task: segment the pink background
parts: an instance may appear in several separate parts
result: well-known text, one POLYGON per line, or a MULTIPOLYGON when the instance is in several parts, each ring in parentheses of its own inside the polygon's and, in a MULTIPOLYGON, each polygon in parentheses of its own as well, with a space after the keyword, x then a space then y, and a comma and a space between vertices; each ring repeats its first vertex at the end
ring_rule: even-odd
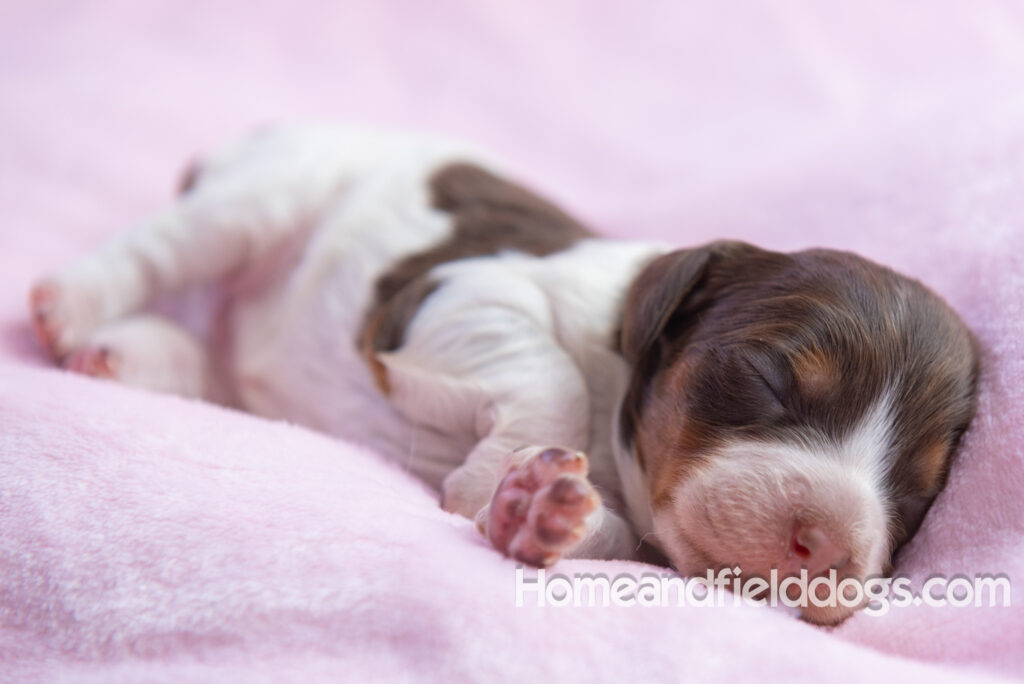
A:
MULTIPOLYGON (((898 570, 920 580, 931 574, 1003 572, 1024 583, 1024 391, 1024 310, 1024 8, 1018 3, 933 1, 833 3, 730 1, 713 3, 403 1, 391 2, 208 2, 0 3, 0 662, 0 680, 170 681, 560 678, 571 679, 730 678, 875 680, 881 674, 944 681, 1024 676, 1024 616, 1019 608, 895 610, 882 619, 859 615, 835 631, 819 629, 774 612, 750 610, 532 610, 511 608, 513 565, 488 550, 466 522, 438 511, 432 495, 375 456, 297 428, 50 371, 26 326, 24 299, 30 282, 169 198, 186 158, 266 121, 323 118, 437 130, 476 141, 508 161, 508 167, 608 234, 668 238, 682 245, 731 236, 781 250, 816 245, 853 249, 921 278, 950 300, 980 337, 986 353, 980 414, 952 480, 898 570)), ((559 568, 616 573, 633 565, 576 561, 559 568)))

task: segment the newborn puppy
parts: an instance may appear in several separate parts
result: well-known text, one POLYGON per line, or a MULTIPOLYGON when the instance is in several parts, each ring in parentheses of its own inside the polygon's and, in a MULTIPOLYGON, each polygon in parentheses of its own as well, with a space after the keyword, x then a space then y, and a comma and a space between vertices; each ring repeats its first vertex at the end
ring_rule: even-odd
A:
MULTIPOLYGON (((71 370, 162 391, 207 398, 358 441, 398 461, 442 492, 442 507, 474 520, 500 552, 528 564, 547 565, 562 557, 631 558, 643 539, 662 551, 682 574, 739 565, 744 577, 829 572, 860 579, 885 572, 945 483, 951 458, 974 410, 978 355, 971 335, 948 305, 921 284, 849 253, 817 249, 786 255, 731 241, 680 250, 658 243, 600 239, 550 203, 497 174, 481 156, 454 143, 342 129, 304 127, 267 130, 210 156, 188 172, 179 201, 32 289, 31 308, 37 334, 54 358, 71 370), (197 287, 208 292, 209 324, 201 334, 145 310, 157 297, 197 287)), ((837 622, 852 609, 808 605, 802 615, 814 622, 837 622)))

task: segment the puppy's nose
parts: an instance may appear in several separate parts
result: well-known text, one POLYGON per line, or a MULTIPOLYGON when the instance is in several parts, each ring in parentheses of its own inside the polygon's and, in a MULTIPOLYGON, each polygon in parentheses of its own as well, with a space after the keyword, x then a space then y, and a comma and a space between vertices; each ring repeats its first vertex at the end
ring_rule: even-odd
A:
POLYGON ((827 573, 829 569, 834 568, 840 570, 850 561, 850 555, 848 550, 838 543, 821 527, 811 524, 797 523, 791 538, 790 551, 799 565, 807 568, 809 576, 815 576, 827 573))

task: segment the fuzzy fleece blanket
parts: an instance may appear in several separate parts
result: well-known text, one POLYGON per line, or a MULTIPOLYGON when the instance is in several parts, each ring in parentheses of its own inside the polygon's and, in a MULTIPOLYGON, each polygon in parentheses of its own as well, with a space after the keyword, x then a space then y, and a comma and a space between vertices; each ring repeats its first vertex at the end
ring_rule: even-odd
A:
MULTIPOLYGON (((1024 678, 1024 256, 1024 8, 1015 2, 921 0, 817 3, 733 0, 717 3, 525 2, 203 2, 110 0, 102 3, 0 2, 0 665, 0 681, 135 682, 630 680, 986 681, 1024 678), (817 245, 852 249, 925 280, 959 310, 985 347, 979 414, 949 484, 897 569, 918 584, 931 575, 1005 573, 1013 583, 1011 607, 896 607, 883 616, 857 615, 835 630, 810 626, 781 611, 752 608, 515 606, 515 565, 490 549, 467 521, 439 511, 435 494, 371 452, 302 429, 191 401, 149 394, 51 369, 28 331, 25 300, 29 283, 165 200, 186 158, 259 122, 310 117, 432 129, 475 140, 599 229, 609 234, 666 238, 685 245, 727 236, 782 250, 817 245)), ((640 573, 652 569, 632 563, 564 561, 553 572, 640 573)))

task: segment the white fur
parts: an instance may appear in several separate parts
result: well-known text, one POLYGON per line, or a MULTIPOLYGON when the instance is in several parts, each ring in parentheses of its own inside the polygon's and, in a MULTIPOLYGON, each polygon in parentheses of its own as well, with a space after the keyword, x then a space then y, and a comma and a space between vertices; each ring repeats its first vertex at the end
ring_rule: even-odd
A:
POLYGON ((710 566, 734 563, 742 557, 746 574, 766 576, 772 566, 783 572, 798 570, 801 561, 790 554, 790 534, 797 519, 813 523, 849 551, 851 564, 839 574, 862 578, 881 574, 889 553, 885 488, 884 484, 893 429, 890 391, 875 402, 855 427, 839 443, 813 433, 804 433, 800 444, 750 441, 737 441, 719 448, 695 474, 680 483, 672 498, 672 504, 654 512, 650 527, 637 530, 665 553, 682 572, 699 572, 710 566))
MULTIPOLYGON (((197 358, 187 373, 200 374, 208 365, 222 372, 206 380, 217 389, 207 393, 259 414, 304 424, 372 447, 436 486, 445 483, 447 507, 472 517, 487 503, 512 451, 526 444, 555 445, 588 451, 593 480, 610 508, 590 517, 588 535, 578 548, 598 554, 628 555, 634 545, 628 527, 612 509, 620 508, 618 479, 610 448, 612 413, 628 370, 610 346, 619 300, 642 263, 667 247, 642 243, 588 241, 544 259, 511 252, 444 265, 434 272, 443 285, 424 302, 399 350, 382 356, 393 389, 389 398, 379 392, 355 343, 377 276, 397 260, 443 240, 452 231, 449 216, 429 206, 428 175, 448 161, 470 161, 486 166, 479 155, 453 143, 426 138, 328 127, 296 127, 264 131, 203 159, 194 188, 175 204, 66 270, 47 284, 57 291, 53 312, 60 325, 52 345, 58 355, 93 344, 131 346, 129 336, 117 334, 118 320, 166 293, 217 282, 226 294, 216 313, 208 345, 213 359, 197 358)), ((146 330, 149 346, 174 323, 161 319, 146 330)), ((169 337, 188 339, 184 329, 169 337)))

